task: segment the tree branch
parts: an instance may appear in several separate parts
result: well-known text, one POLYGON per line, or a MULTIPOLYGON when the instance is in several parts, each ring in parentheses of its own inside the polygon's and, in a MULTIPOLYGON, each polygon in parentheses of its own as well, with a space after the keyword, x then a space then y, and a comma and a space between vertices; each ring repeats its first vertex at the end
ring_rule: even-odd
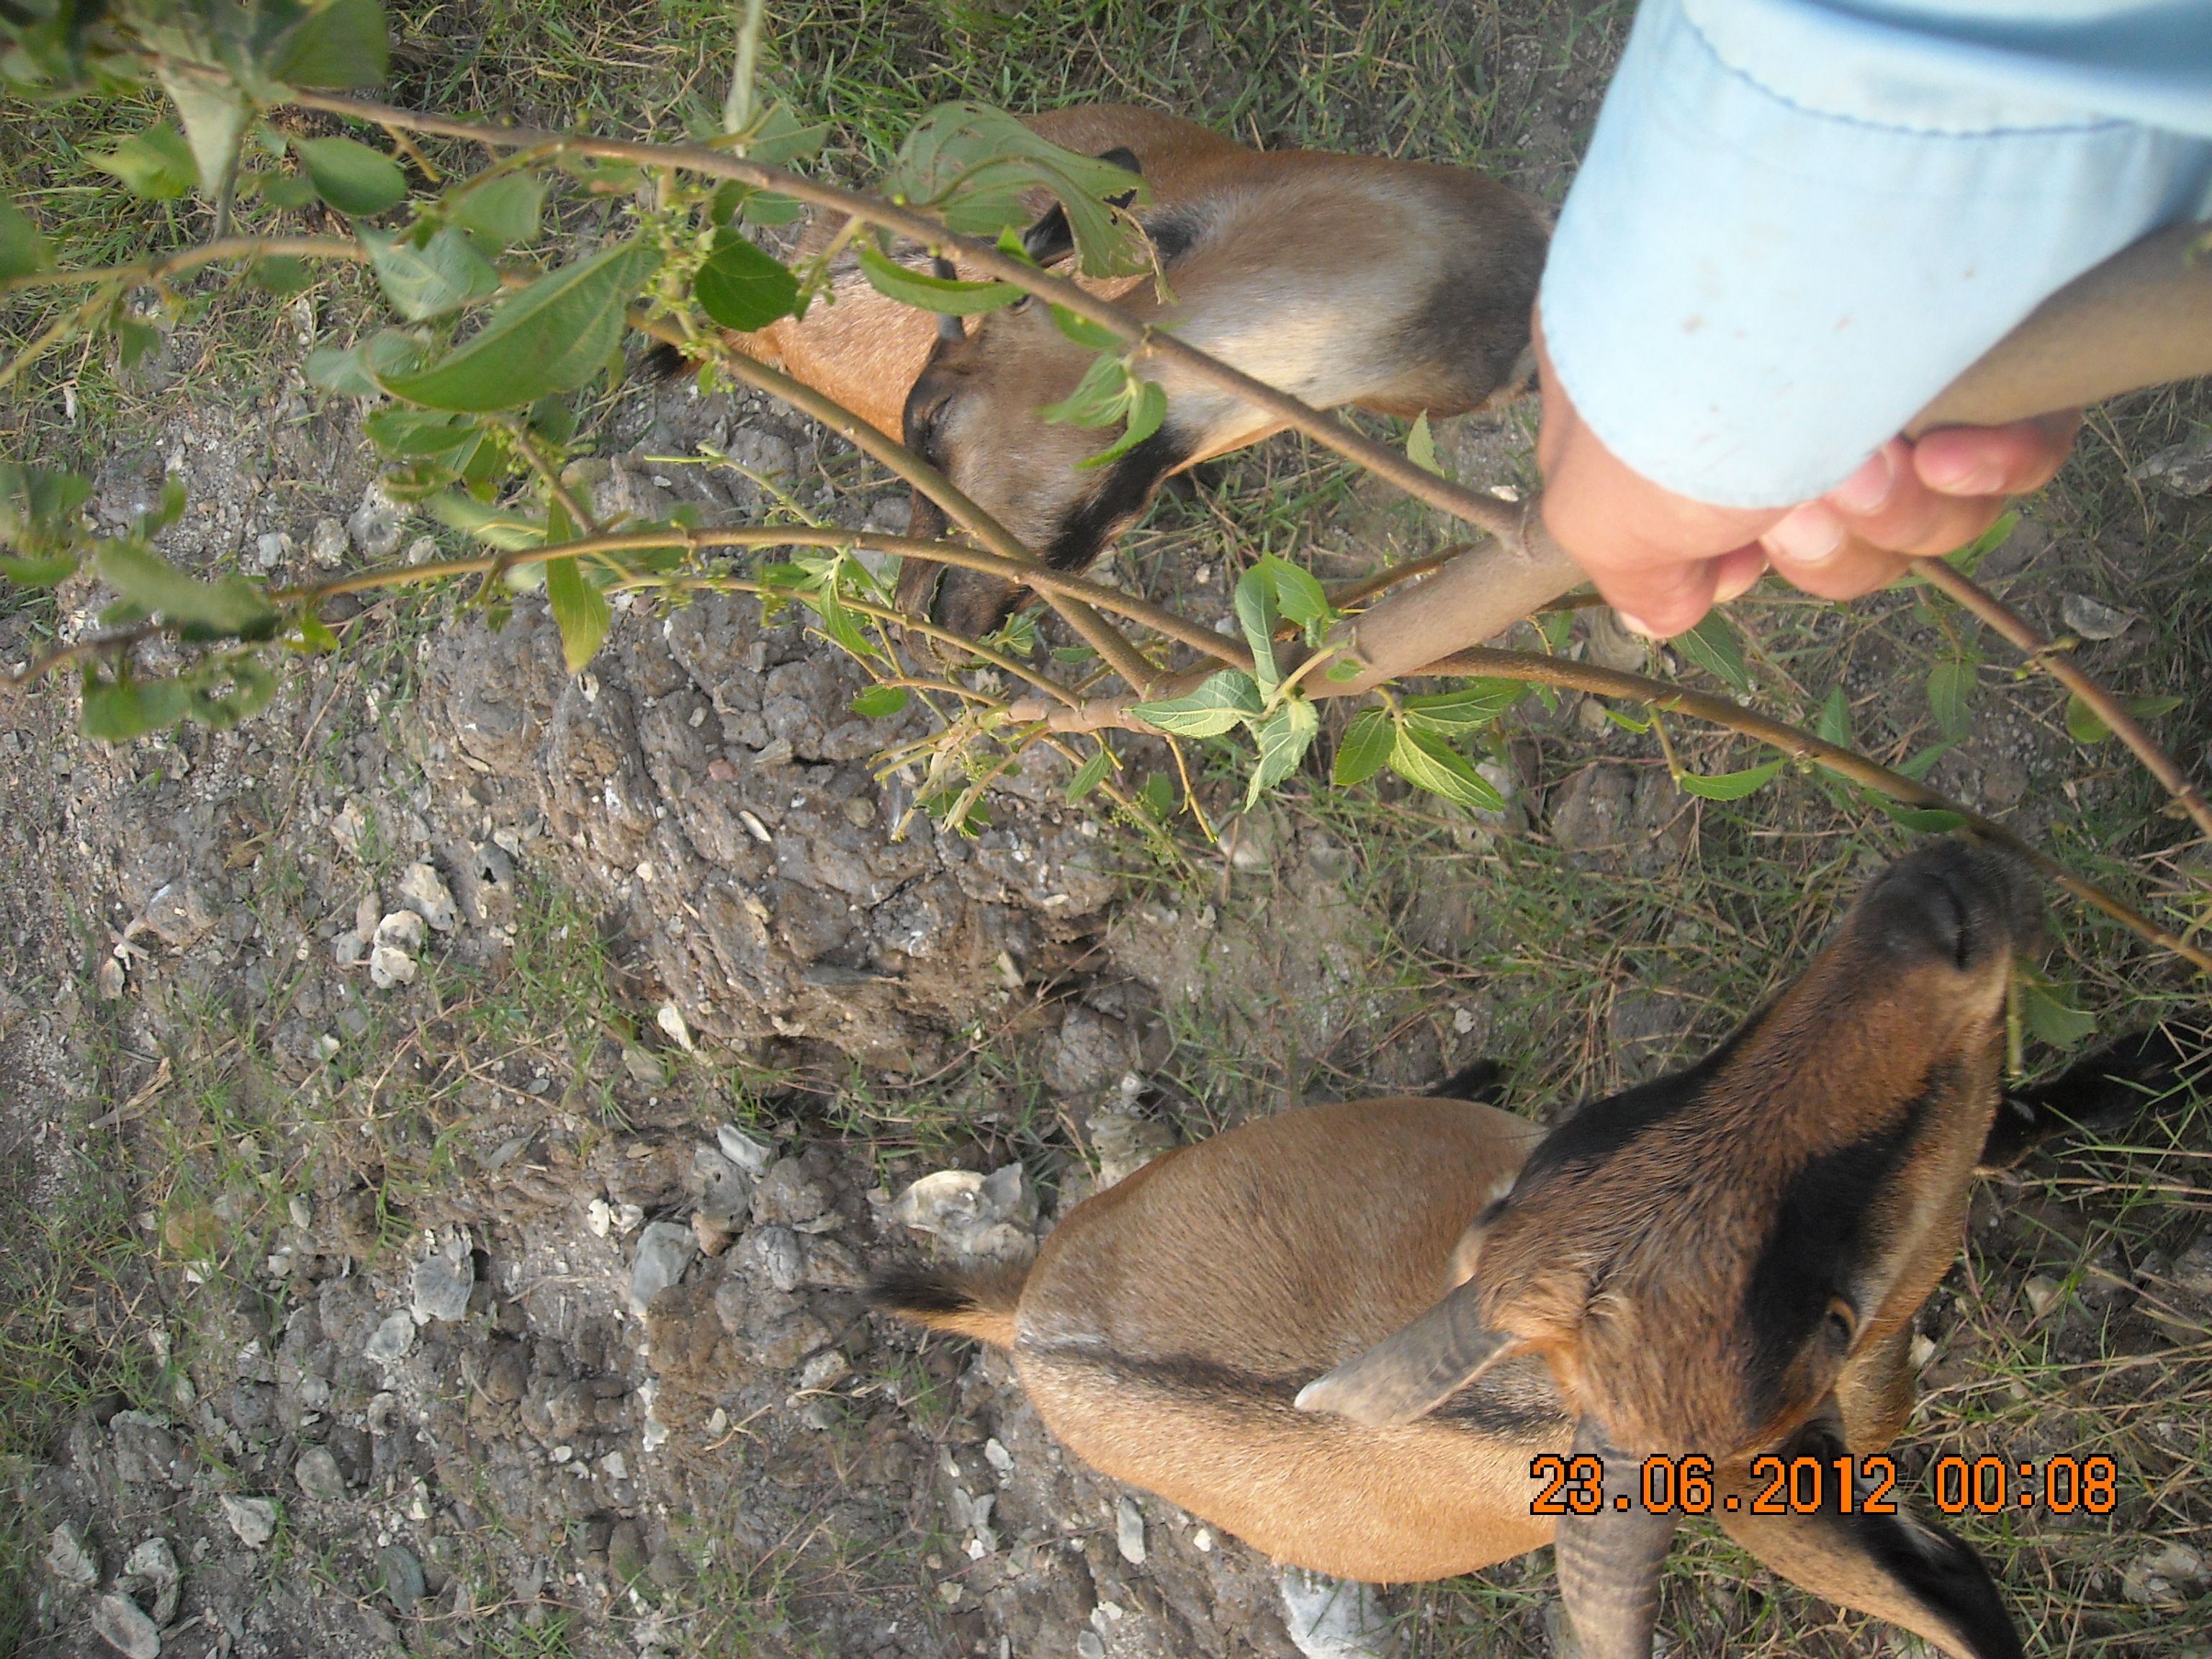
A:
POLYGON ((2087 704, 2179 804, 2203 835, 2212 838, 2212 806, 2126 708, 2079 668, 2069 653, 2057 648, 1996 597, 1939 557, 1915 560, 1914 571, 1993 629, 2087 704))

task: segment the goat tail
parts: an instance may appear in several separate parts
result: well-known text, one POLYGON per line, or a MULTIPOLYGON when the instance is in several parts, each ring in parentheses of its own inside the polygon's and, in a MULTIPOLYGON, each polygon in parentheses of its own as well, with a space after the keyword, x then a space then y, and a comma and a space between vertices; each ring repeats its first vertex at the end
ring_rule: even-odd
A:
POLYGON ((939 1267, 900 1267, 880 1271, 870 1282, 865 1293, 868 1304, 878 1311, 934 1329, 968 1337, 1001 1349, 1011 1349, 1015 1337, 1015 1314, 1026 1270, 988 1273, 962 1273, 939 1267))

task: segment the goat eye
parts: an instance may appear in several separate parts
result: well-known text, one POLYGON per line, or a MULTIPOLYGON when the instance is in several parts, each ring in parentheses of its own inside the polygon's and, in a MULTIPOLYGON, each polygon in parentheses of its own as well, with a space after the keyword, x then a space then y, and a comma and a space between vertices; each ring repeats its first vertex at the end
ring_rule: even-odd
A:
POLYGON ((1029 308, 1031 305, 1035 296, 1025 293, 1007 308, 1011 313, 1019 313, 1029 308))
POLYGON ((1847 1301, 1839 1297, 1831 1298, 1826 1312, 1826 1327, 1831 1336, 1841 1346, 1847 1347, 1856 1336, 1857 1323, 1856 1312, 1847 1301))

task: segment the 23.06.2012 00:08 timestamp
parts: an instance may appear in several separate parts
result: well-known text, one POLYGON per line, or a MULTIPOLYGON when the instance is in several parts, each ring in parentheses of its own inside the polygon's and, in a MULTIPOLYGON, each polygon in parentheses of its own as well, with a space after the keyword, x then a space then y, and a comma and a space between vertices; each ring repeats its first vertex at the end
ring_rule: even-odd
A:
MULTIPOLYGON (((1716 1492, 1712 1459, 1692 1454, 1677 1457, 1658 1455, 1642 1460, 1638 1498, 1649 1512, 1784 1514, 1825 1512, 1832 1507, 1843 1513, 1895 1514, 1896 1464, 1886 1455, 1783 1458, 1771 1454, 1752 1460, 1749 1471, 1756 1492, 1716 1492)), ((2110 1514, 2117 1504, 2117 1468, 2112 1459, 2098 1454, 2081 1460, 2066 1455, 2011 1463, 1990 1455, 1971 1460, 1954 1455, 1938 1458, 1929 1470, 1936 1506, 1948 1515, 2043 1506, 2054 1513, 2110 1514)), ((1542 1454, 1531 1460, 1531 1478, 1547 1483, 1529 1507, 1532 1515, 1593 1515, 1607 1504, 1602 1461, 1595 1455, 1542 1454)), ((1627 1492, 1614 1492, 1611 1505, 1625 1511, 1636 1500, 1627 1492)))

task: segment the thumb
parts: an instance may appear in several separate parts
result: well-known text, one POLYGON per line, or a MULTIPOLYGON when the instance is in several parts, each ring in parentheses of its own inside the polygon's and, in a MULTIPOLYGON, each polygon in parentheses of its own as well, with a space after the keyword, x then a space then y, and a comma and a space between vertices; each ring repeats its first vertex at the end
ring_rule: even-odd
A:
POLYGON ((1719 574, 1717 561, 1700 560, 1637 570, 1595 570, 1589 573, 1601 594, 1614 607, 1624 627, 1654 639, 1667 639, 1695 627, 1714 603, 1719 574))

